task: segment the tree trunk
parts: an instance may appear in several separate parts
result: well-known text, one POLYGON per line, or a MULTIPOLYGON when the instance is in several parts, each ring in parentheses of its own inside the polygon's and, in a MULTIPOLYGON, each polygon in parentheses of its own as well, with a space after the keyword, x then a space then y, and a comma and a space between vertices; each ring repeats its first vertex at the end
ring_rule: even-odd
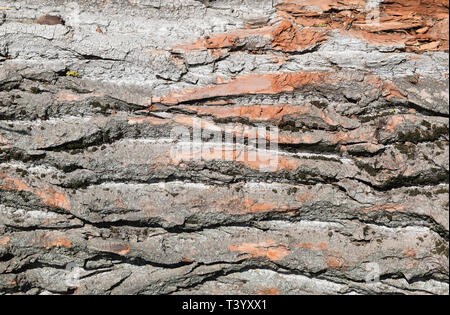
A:
POLYGON ((57 1, 5 0, 0 8, 0 294, 215 294, 449 294, 449 262, 449 156, 448 1, 436 0, 382 2, 357 0, 330 1, 298 0, 199 0, 57 1))

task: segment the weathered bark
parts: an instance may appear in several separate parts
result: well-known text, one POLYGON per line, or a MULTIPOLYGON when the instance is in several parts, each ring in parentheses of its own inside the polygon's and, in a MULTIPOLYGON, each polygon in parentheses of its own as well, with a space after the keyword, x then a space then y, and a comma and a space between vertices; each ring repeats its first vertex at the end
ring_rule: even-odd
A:
POLYGON ((0 14, 0 293, 125 294, 365 294, 369 293, 448 294, 449 189, 448 0, 400 0, 381 3, 379 24, 367 22, 371 13, 365 0, 322 1, 312 0, 217 0, 41 1, 2 1, 0 14), (205 133, 219 132, 225 140, 204 142, 204 150, 186 154, 170 154, 181 140, 173 139, 173 130, 182 126, 190 130, 199 121, 205 133), (276 149, 258 147, 258 152, 276 162, 276 168, 265 169, 261 159, 252 160, 242 151, 253 146, 259 126, 279 129, 279 133, 264 136, 276 149), (81 267, 73 280, 75 266, 81 267))

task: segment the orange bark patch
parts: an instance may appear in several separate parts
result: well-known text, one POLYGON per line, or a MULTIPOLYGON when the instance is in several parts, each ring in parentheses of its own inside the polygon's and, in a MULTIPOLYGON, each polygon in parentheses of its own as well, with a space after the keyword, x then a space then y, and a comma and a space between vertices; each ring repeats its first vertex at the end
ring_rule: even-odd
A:
POLYGON ((7 236, 3 236, 5 237, 0 238, 0 246, 4 246, 6 245, 10 242, 10 238, 7 236))
POLYGON ((130 247, 129 246, 126 246, 122 247, 119 251, 118 249, 117 254, 122 255, 122 256, 128 254, 130 250, 130 247))
POLYGON ((276 94, 283 92, 290 92, 296 89, 306 85, 313 84, 322 84, 330 82, 329 77, 329 73, 321 72, 301 72, 299 73, 287 73, 272 75, 270 76, 272 83, 272 93, 276 94))
POLYGON ((304 134, 297 135, 287 134, 280 134, 278 138, 278 143, 299 144, 301 143, 306 144, 314 144, 319 142, 321 140, 314 137, 310 136, 312 135, 304 134))
POLYGON ((300 51, 309 48, 313 47, 325 41, 328 37, 326 33, 320 32, 316 30, 306 29, 301 30, 296 26, 293 25, 291 21, 287 20, 283 20, 281 24, 274 30, 272 34, 273 38, 272 45, 273 49, 288 52, 300 51))
POLYGON ((273 241, 269 240, 258 243, 246 243, 235 245, 231 245, 227 247, 231 251, 235 251, 247 254, 252 258, 259 257, 266 257, 273 261, 281 260, 292 252, 284 246, 280 245, 276 245, 273 241))
POLYGON ((246 33, 241 33, 241 34, 234 32, 212 35, 198 40, 196 42, 177 45, 172 48, 175 50, 180 50, 188 52, 194 50, 217 49, 230 48, 234 46, 236 42, 241 36, 245 36, 246 33))
POLYGON ((301 195, 297 195, 296 197, 297 201, 299 201, 301 203, 305 202, 305 201, 310 199, 314 197, 313 196, 309 194, 305 194, 301 195))
POLYGON ((72 247, 72 243, 66 238, 62 236, 46 235, 45 235, 43 239, 42 244, 46 249, 49 249, 55 247, 61 247, 70 248, 72 247))
POLYGON ((327 267, 330 269, 335 269, 339 270, 344 268, 345 263, 343 259, 338 257, 328 256, 326 260, 327 267))
POLYGON ((182 258, 182 262, 188 263, 192 263, 194 261, 188 258, 184 257, 182 258))
POLYGON ((182 150, 175 155, 170 161, 171 164, 178 165, 182 162, 197 161, 234 161, 254 170, 266 170, 274 172, 276 171, 285 170, 289 171, 296 170, 300 165, 298 160, 294 158, 279 156, 274 153, 262 151, 254 152, 250 152, 246 150, 233 147, 225 148, 221 146, 211 147, 211 148, 188 151, 182 150))
POLYGON ((273 210, 276 208, 275 204, 271 203, 266 203, 268 204, 263 203, 259 203, 256 201, 247 198, 243 203, 244 209, 245 207, 245 212, 256 213, 261 212, 265 212, 273 210))
POLYGON ((66 195, 56 190, 52 187, 48 187, 48 190, 43 190, 35 189, 29 186, 24 182, 18 179, 9 177, 5 173, 0 173, 0 179, 4 180, 0 187, 1 189, 30 192, 34 194, 40 198, 44 204, 53 207, 57 207, 65 209, 70 211, 70 204, 69 200, 66 195))
POLYGON ((359 142, 360 143, 364 142, 369 143, 378 141, 377 140, 375 134, 371 128, 361 128, 347 132, 338 132, 330 136, 330 140, 334 143, 338 144, 359 142))
POLYGON ((16 286, 18 284, 17 281, 9 281, 4 284, 7 286, 16 286))
POLYGON ((18 179, 9 177, 4 173, 0 173, 0 177, 3 181, 2 186, 0 186, 1 189, 9 190, 26 191, 30 191, 31 189, 27 184, 22 181, 18 179))
POLYGON ((161 103, 169 105, 173 105, 185 102, 223 96, 232 96, 244 94, 277 94, 283 92, 289 92, 308 84, 323 84, 329 81, 327 73, 307 72, 299 73, 269 74, 257 74, 241 76, 228 83, 219 85, 193 89, 187 89, 170 93, 160 99, 161 103))
POLYGON ((410 249, 405 249, 404 252, 404 256, 407 257, 413 257, 415 258, 417 254, 417 251, 415 249, 409 248, 410 249))
POLYGON ((277 295, 281 294, 279 290, 276 288, 267 288, 262 290, 255 294, 260 295, 277 295))
POLYGON ((308 112, 309 106, 296 107, 287 105, 285 106, 256 105, 250 106, 238 106, 234 107, 214 106, 184 106, 183 108, 194 111, 201 115, 211 115, 217 118, 226 118, 235 117, 246 118, 252 121, 258 121, 279 120, 287 115, 300 114, 308 112))
POLYGON ((270 77, 263 75, 249 75, 233 80, 232 82, 220 85, 194 89, 188 89, 177 92, 173 92, 166 96, 161 98, 161 103, 165 104, 172 105, 188 101, 197 100, 222 96, 228 96, 244 94, 248 94, 267 93, 272 90, 270 77))
POLYGON ((65 209, 69 210, 70 208, 70 203, 66 195, 62 193, 55 190, 54 188, 50 187, 47 191, 42 190, 38 190, 34 192, 42 201, 45 204, 52 207, 56 207, 65 209))
POLYGON ((386 92, 387 96, 386 97, 388 100, 392 98, 399 98, 406 99, 407 97, 400 92, 395 85, 391 83, 386 83, 388 84, 384 84, 384 89, 382 89, 386 92))
POLYGON ((406 99, 407 97, 400 92, 395 84, 391 82, 385 82, 378 77, 370 74, 371 73, 366 73, 365 82, 369 83, 378 89, 382 91, 384 96, 388 99, 395 98, 399 98, 406 99))
POLYGON ((242 160, 238 159, 237 161, 252 169, 256 170, 261 169, 268 169, 272 171, 282 171, 280 170, 293 171, 299 168, 299 163, 296 159, 287 157, 273 155, 272 153, 258 152, 255 161, 253 158, 249 158, 247 154, 243 153, 244 159, 242 160))
POLYGON ((100 251, 114 253, 119 255, 124 256, 129 253, 131 249, 129 245, 117 243, 103 243, 98 246, 94 246, 95 248, 96 249, 100 251))
POLYGON ((385 127, 385 130, 390 132, 394 132, 399 124, 400 125, 401 125, 407 122, 411 122, 413 123, 417 121, 419 117, 412 115, 394 115, 389 117, 385 127))

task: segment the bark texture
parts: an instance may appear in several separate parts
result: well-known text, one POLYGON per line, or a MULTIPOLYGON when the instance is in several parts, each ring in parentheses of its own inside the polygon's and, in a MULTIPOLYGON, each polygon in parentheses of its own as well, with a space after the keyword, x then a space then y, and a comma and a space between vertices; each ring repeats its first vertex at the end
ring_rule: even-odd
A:
POLYGON ((449 294, 449 157, 448 0, 401 0, 380 2, 379 23, 369 23, 373 11, 366 0, 163 0, 55 1, 7 0, 0 3, 0 293, 61 294, 449 294), (191 128, 199 120, 205 134, 219 131, 228 142, 208 141, 207 148, 196 152, 197 160, 188 154, 171 155, 172 149, 182 141, 171 136, 175 127, 191 128), (241 152, 253 146, 257 126, 279 127, 279 134, 266 136, 278 149, 258 148, 258 152, 277 161, 277 168, 264 171, 262 160, 253 160, 241 152))

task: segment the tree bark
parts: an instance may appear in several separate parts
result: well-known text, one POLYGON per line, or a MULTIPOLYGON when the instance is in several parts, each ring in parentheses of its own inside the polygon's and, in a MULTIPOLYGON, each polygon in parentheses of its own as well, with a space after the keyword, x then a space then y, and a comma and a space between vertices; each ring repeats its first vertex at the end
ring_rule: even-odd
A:
POLYGON ((57 1, 6 0, 0 8, 0 294, 426 294, 449 294, 449 191, 448 1, 438 0, 373 2, 360 0, 327 1, 271 0, 199 0, 57 1))

